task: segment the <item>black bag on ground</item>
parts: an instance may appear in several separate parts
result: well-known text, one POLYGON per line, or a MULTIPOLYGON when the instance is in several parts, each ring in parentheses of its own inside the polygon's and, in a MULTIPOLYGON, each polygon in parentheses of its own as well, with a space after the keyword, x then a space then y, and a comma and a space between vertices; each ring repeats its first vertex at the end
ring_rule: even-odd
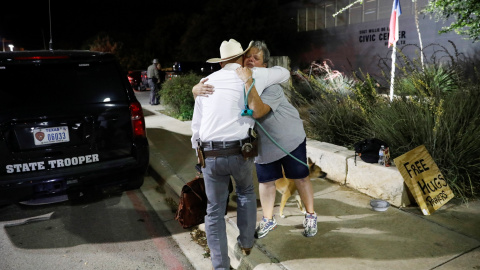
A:
POLYGON ((371 139, 366 139, 362 141, 360 141, 354 144, 355 156, 355 161, 356 163, 356 159, 357 153, 363 161, 369 163, 377 163, 379 158, 379 151, 382 145, 386 148, 389 146, 383 141, 379 139, 375 138, 369 138, 371 139))

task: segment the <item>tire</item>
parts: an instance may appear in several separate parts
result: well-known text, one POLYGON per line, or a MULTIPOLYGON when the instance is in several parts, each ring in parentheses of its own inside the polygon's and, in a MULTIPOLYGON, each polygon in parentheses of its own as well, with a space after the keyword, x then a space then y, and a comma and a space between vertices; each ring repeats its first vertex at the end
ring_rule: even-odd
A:
POLYGON ((141 175, 134 177, 133 176, 130 182, 129 180, 129 183, 125 185, 125 191, 138 189, 143 185, 144 181, 144 176, 142 173, 141 175))

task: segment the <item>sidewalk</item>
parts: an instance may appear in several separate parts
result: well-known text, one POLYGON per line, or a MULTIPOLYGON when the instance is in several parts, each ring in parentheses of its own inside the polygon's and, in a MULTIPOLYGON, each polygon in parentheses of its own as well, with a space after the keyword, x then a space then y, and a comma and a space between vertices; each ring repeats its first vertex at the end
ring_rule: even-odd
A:
MULTIPOLYGON (((249 256, 236 259, 233 249, 237 237, 235 193, 231 195, 229 210, 226 217, 229 248, 232 266, 236 269, 406 269, 480 269, 480 201, 472 202, 467 206, 454 199, 430 216, 423 216, 417 207, 396 208, 392 206, 386 212, 374 212, 368 204, 372 198, 362 193, 325 179, 312 179, 314 189, 315 209, 318 215, 318 234, 310 239, 301 236, 303 216, 292 199, 284 209, 285 218, 278 217, 278 204, 275 209, 278 226, 265 237, 256 241, 253 251, 249 256)), ((159 113, 164 107, 144 105, 147 129, 150 146, 150 163, 152 168, 165 182, 165 187, 170 189, 178 196, 183 185, 194 177, 196 158, 190 143, 190 122, 183 122, 159 113)), ((262 218, 261 208, 258 207, 257 221, 262 218)), ((281 200, 277 192, 277 203, 281 200)), ((197 255, 202 258, 202 254, 197 255)))

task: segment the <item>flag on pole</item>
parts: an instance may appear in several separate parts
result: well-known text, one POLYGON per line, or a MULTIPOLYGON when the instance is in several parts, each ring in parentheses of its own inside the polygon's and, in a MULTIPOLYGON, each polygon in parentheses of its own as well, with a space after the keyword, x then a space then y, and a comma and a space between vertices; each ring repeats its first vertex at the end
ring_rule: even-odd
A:
POLYGON ((401 10, 400 1, 398 0, 394 0, 392 10, 389 27, 389 37, 388 48, 399 40, 399 32, 398 30, 399 26, 398 22, 398 18, 401 14, 401 10))

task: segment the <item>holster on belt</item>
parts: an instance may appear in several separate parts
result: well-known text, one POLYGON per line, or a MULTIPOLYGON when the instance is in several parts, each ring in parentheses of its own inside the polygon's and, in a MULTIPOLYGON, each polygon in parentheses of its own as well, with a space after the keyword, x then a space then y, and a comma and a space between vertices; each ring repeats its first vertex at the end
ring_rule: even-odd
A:
POLYGON ((200 165, 203 168, 205 168, 205 154, 203 150, 203 147, 202 147, 200 142, 198 142, 197 153, 200 165))
POLYGON ((249 127, 248 136, 250 138, 250 142, 248 143, 243 144, 242 148, 241 149, 244 159, 252 158, 258 156, 258 143, 257 134, 254 129, 250 128, 249 127))

